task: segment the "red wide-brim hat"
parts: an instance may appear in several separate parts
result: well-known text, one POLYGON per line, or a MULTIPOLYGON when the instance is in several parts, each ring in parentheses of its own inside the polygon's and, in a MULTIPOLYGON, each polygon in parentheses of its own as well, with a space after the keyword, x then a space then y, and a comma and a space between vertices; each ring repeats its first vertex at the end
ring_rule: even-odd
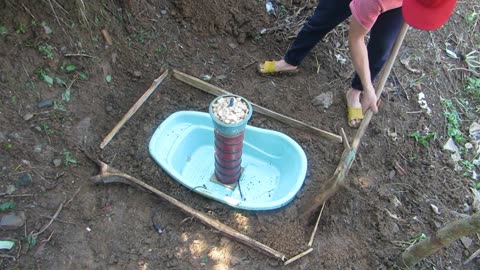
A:
POLYGON ((412 27, 423 30, 434 30, 440 27, 448 20, 452 13, 456 4, 456 0, 403 0, 402 9, 403 16, 406 23, 412 27))

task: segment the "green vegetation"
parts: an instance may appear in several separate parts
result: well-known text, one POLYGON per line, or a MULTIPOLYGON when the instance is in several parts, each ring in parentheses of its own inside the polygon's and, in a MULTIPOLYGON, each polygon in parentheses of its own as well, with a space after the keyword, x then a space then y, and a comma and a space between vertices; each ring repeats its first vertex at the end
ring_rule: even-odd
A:
POLYGON ((451 100, 447 99, 441 99, 442 103, 443 104, 445 109, 444 114, 446 118, 447 122, 447 135, 452 138, 453 138, 455 142, 460 143, 465 143, 466 139, 460 129, 461 125, 461 119, 456 109, 451 100))
POLYGON ((0 36, 2 36, 8 34, 8 29, 4 26, 0 25, 0 36))
POLYGON ((428 132, 422 135, 420 131, 416 131, 412 133, 411 132, 410 136, 413 137, 416 142, 420 142, 424 147, 429 147, 431 141, 436 139, 436 133, 428 132))
POLYGON ((36 237, 32 237, 34 236, 31 234, 28 235, 23 238, 24 245, 28 247, 28 250, 30 250, 34 248, 37 242, 36 237))
POLYGON ((46 43, 43 43, 39 45, 38 44, 37 49, 41 55, 45 58, 49 59, 53 59, 55 55, 54 50, 54 48, 50 45, 46 43))
POLYGON ((8 201, 10 202, 7 202, 0 204, 0 212, 2 212, 10 209, 14 209, 16 205, 13 201, 8 201))
POLYGON ((27 29, 26 30, 26 25, 21 23, 20 24, 16 26, 16 31, 14 31, 18 34, 22 34, 26 33, 27 29))
POLYGON ((392 241, 395 243, 400 246, 402 246, 406 250, 414 245, 420 241, 426 239, 426 235, 423 232, 418 235, 418 236, 411 239, 407 241, 392 241))
POLYGON ((47 83, 48 85, 52 86, 54 83, 54 79, 48 75, 49 71, 47 68, 38 68, 34 70, 40 80, 47 83))
POLYGON ((67 166, 71 164, 78 164, 78 162, 71 154, 68 150, 64 150, 65 164, 67 166))
POLYGON ((466 82, 465 89, 467 92, 467 93, 471 95, 475 98, 480 99, 480 77, 475 77, 471 76, 466 78, 466 82))
POLYGON ((142 29, 134 32, 127 37, 128 42, 129 40, 129 46, 131 41, 135 41, 140 43, 145 44, 146 41, 149 40, 153 39, 153 34, 151 31, 142 29))
POLYGON ((48 136, 52 135, 54 134, 54 130, 47 124, 41 124, 40 127, 41 130, 48 136))

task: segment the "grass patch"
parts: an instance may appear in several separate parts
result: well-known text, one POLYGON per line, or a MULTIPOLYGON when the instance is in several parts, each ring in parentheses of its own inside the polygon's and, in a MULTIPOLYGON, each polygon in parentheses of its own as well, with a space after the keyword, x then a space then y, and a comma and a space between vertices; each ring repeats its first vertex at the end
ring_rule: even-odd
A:
POLYGON ((447 133, 449 137, 453 138, 455 142, 463 144, 467 141, 462 132, 460 129, 461 125, 461 119, 456 109, 451 100, 442 98, 441 101, 445 109, 444 112, 444 116, 446 117, 447 123, 447 133))
POLYGON ((437 135, 433 132, 429 132, 422 134, 420 131, 416 131, 410 134, 410 136, 417 142, 421 143, 424 147, 428 147, 430 146, 430 142, 435 140, 437 135))
POLYGON ((55 57, 54 49, 55 48, 50 45, 46 43, 42 43, 37 46, 37 49, 42 56, 43 58, 52 59, 55 57))
POLYGON ((471 95, 476 99, 480 99, 480 77, 476 77, 470 76, 472 77, 467 77, 466 80, 465 89, 467 93, 471 95))

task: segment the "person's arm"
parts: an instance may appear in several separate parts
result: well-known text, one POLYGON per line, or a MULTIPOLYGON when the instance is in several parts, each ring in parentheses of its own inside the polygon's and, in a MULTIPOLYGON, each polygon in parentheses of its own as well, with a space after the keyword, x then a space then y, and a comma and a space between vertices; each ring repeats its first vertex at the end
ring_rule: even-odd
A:
POLYGON ((363 93, 362 104, 363 110, 365 111, 370 108, 374 113, 378 112, 377 103, 377 99, 376 95, 375 90, 371 81, 371 76, 370 72, 367 48, 365 44, 365 37, 369 30, 364 27, 352 16, 348 38, 350 51, 353 64, 356 71, 362 83, 364 94, 363 93))

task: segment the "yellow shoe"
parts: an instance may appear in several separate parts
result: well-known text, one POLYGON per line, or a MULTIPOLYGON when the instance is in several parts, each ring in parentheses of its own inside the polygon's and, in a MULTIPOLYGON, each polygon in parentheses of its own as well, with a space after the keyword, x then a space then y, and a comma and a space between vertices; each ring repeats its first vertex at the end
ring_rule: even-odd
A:
POLYGON ((358 128, 360 125, 361 121, 360 121, 356 124, 352 124, 352 121, 355 120, 361 120, 365 117, 364 116, 362 108, 355 108, 349 107, 347 104, 347 123, 350 127, 354 128, 358 128))
POLYGON ((257 70, 260 74, 265 75, 283 75, 285 74, 292 75, 297 73, 299 69, 297 68, 289 70, 276 70, 275 65, 276 61, 265 61, 265 62, 258 65, 257 70))

